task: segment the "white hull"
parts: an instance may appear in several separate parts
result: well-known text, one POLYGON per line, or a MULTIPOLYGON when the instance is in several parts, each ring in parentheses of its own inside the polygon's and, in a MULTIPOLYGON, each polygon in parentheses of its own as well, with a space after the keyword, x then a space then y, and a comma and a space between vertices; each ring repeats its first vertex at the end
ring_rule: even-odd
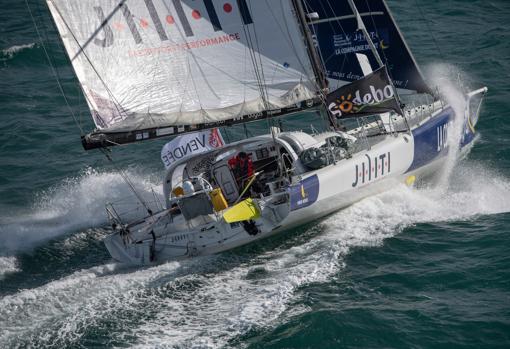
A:
MULTIPOLYGON (((130 228, 129 233, 118 232, 106 237, 105 243, 113 258, 123 262, 135 264, 148 264, 221 252, 262 239, 314 220, 349 206, 362 199, 391 189, 406 182, 410 183, 437 173, 447 157, 446 136, 445 130, 451 121, 453 113, 452 108, 440 109, 427 120, 417 123, 410 133, 389 134, 366 150, 355 153, 351 158, 347 158, 314 171, 309 171, 293 176, 291 181, 279 195, 286 200, 264 198, 257 200, 262 212, 261 217, 255 220, 255 234, 240 223, 229 224, 218 214, 200 217, 192 221, 186 222, 168 218, 168 211, 163 211, 150 217, 130 228)), ((466 128, 461 144, 464 151, 474 138, 473 130, 466 128)), ((166 196, 170 190, 166 188, 166 196)), ((176 174, 169 174, 170 178, 176 174)))

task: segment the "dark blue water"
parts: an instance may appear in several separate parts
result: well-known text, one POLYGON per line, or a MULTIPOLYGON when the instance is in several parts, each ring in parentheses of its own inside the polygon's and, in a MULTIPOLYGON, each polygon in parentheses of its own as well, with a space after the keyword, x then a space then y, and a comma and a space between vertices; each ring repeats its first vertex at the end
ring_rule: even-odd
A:
MULTIPOLYGON (((106 234, 104 203, 130 195, 117 169, 106 162, 99 152, 85 152, 80 145, 80 131, 63 99, 24 2, 9 0, 0 5, 0 348, 169 347, 328 348, 439 348, 443 347, 510 348, 510 118, 510 1, 413 0, 387 1, 418 61, 432 80, 446 79, 459 88, 489 86, 478 128, 480 136, 467 158, 456 163, 448 184, 439 188, 417 189, 401 188, 363 201, 343 211, 282 236, 216 256, 142 269, 125 268, 112 262, 101 241, 106 234)), ((30 5, 79 125, 88 131, 92 128, 88 112, 43 2, 30 1, 30 5)), ((164 140, 112 149, 118 166, 129 174, 139 191, 150 195, 152 186, 158 191, 163 168, 158 155, 164 140)), ((242 129, 230 130, 232 138, 242 136, 242 129)))

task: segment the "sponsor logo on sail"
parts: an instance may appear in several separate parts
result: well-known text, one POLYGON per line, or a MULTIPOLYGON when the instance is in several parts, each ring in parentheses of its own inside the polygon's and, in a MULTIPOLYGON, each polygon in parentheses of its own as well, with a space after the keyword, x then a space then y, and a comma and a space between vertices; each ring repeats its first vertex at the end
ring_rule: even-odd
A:
MULTIPOLYGON (((114 44, 114 33, 113 29, 120 32, 124 31, 127 26, 135 43, 140 44, 144 42, 140 31, 149 28, 156 31, 161 42, 170 40, 164 26, 174 26, 180 23, 180 31, 184 33, 188 38, 196 36, 191 23, 202 19, 202 7, 197 4, 186 2, 184 7, 182 0, 172 0, 173 9, 169 10, 167 5, 165 5, 165 13, 158 13, 153 0, 144 0, 145 6, 149 15, 147 18, 143 13, 133 13, 126 2, 121 2, 113 13, 105 12, 101 6, 94 6, 93 9, 99 20, 100 26, 103 35, 94 35, 93 43, 98 46, 103 47, 108 47, 114 44), (115 21, 111 20, 117 11, 122 15, 124 21, 115 21), (194 9, 190 9, 189 6, 194 6, 194 9), (164 21, 160 20, 164 17, 164 21)), ((214 32, 223 31, 223 27, 218 15, 218 10, 227 14, 233 13, 233 3, 237 4, 243 25, 253 24, 253 20, 246 0, 238 0, 235 2, 225 2, 221 8, 214 4, 212 0, 203 0, 203 5, 207 14, 208 20, 214 32)), ((239 40, 239 33, 233 33, 194 42, 195 47, 186 42, 184 49, 189 48, 196 48, 234 40, 239 40)))
MULTIPOLYGON (((335 47, 335 55, 343 55, 353 53, 357 53, 371 50, 371 49, 364 35, 361 31, 356 31, 358 32, 337 34, 332 36, 333 43, 333 47, 335 47)), ((389 32, 388 28, 378 28, 377 32, 373 31, 369 32, 370 37, 376 48, 380 48, 384 50, 389 48, 390 40, 389 32)))
POLYGON ((210 147, 215 148, 219 148, 224 146, 224 143, 222 138, 217 128, 215 128, 210 130, 209 138, 208 143, 210 147))
POLYGON ((354 94, 350 93, 347 96, 343 95, 339 96, 335 101, 329 104, 329 109, 334 116, 340 117, 346 114, 358 113, 363 110, 363 106, 370 105, 374 105, 382 103, 393 98, 395 95, 392 85, 387 85, 381 89, 370 85, 368 93, 362 95, 359 89, 354 94))

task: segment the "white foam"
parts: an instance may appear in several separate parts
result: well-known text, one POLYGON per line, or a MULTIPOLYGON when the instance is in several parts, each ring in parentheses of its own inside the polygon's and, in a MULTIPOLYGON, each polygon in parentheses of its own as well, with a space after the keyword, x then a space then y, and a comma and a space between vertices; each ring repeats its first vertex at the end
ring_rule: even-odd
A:
POLYGON ((7 274, 12 273, 19 272, 20 270, 19 268, 17 259, 14 257, 0 257, 0 280, 4 279, 7 274))
POLYGON ((159 267, 140 270, 130 273, 115 273, 123 271, 121 266, 114 264, 107 265, 84 270, 34 289, 24 290, 16 294, 3 297, 0 301, 0 347, 11 347, 15 343, 27 343, 27 347, 48 344, 71 343, 80 337, 86 329, 95 324, 101 319, 107 319, 113 311, 126 309, 137 305, 141 300, 137 297, 136 292, 144 288, 153 280, 164 274, 173 273, 178 267, 178 263, 169 263, 159 267))
POLYGON ((340 269, 341 263, 339 256, 347 252, 345 246, 326 244, 325 238, 318 238, 292 248, 263 254, 247 265, 241 265, 231 269, 204 276, 191 275, 176 281, 183 282, 186 278, 201 283, 197 288, 155 298, 152 306, 158 309, 157 315, 134 330, 140 340, 133 347, 221 347, 227 344, 229 340, 245 333, 252 329, 274 325, 287 308, 289 302, 293 300, 299 287, 314 282, 324 282, 340 269), (250 277, 254 268, 263 275, 254 278, 250 277))
MULTIPOLYGON (((42 242, 60 235, 105 224, 107 220, 104 206, 108 202, 113 202, 122 198, 131 197, 128 203, 133 208, 138 207, 138 203, 134 197, 129 187, 123 180, 120 174, 115 172, 99 172, 89 168, 81 175, 75 178, 67 179, 57 186, 37 196, 34 203, 30 208, 28 213, 22 212, 10 212, 8 217, 0 217, 0 237, 2 241, 0 250, 7 251, 15 251, 30 248, 42 242)), ((151 181, 151 176, 130 172, 129 176, 139 193, 143 196, 153 200, 152 193, 152 188, 158 189, 160 185, 151 181)))
POLYGON ((451 177, 453 183, 447 191, 442 188, 429 188, 414 190, 403 185, 390 191, 363 201, 331 217, 325 222, 324 226, 332 226, 334 230, 339 230, 343 241, 353 241, 353 245, 370 245, 380 243, 385 237, 394 235, 403 229, 418 223, 442 222, 464 220, 469 220, 477 216, 510 212, 510 184, 508 180, 487 169, 482 165, 464 163, 454 170, 451 177))
POLYGON ((429 79, 437 86, 441 95, 445 98, 447 103, 451 106, 454 112, 454 117, 450 122, 447 131, 448 156, 442 171, 441 177, 439 181, 439 187, 445 190, 450 182, 449 179, 458 158, 460 146, 465 124, 465 112, 467 105, 467 101, 463 90, 467 90, 466 74, 457 67, 450 64, 434 64, 428 68, 429 79))
POLYGON ((26 49, 30 49, 34 47, 36 43, 28 43, 30 44, 15 45, 5 49, 1 50, 2 56, 6 57, 10 59, 14 57, 14 55, 26 49))

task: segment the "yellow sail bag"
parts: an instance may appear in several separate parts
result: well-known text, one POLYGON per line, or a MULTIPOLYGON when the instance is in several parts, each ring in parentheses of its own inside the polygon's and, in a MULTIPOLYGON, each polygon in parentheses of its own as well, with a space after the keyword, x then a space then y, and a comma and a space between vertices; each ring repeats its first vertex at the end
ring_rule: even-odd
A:
POLYGON ((242 201, 237 204, 224 213, 223 217, 227 223, 232 223, 256 219, 260 217, 260 210, 257 204, 250 198, 242 201))
POLYGON ((210 194, 210 197, 215 211, 218 212, 228 208, 228 204, 220 188, 215 188, 217 189, 212 190, 210 194))

